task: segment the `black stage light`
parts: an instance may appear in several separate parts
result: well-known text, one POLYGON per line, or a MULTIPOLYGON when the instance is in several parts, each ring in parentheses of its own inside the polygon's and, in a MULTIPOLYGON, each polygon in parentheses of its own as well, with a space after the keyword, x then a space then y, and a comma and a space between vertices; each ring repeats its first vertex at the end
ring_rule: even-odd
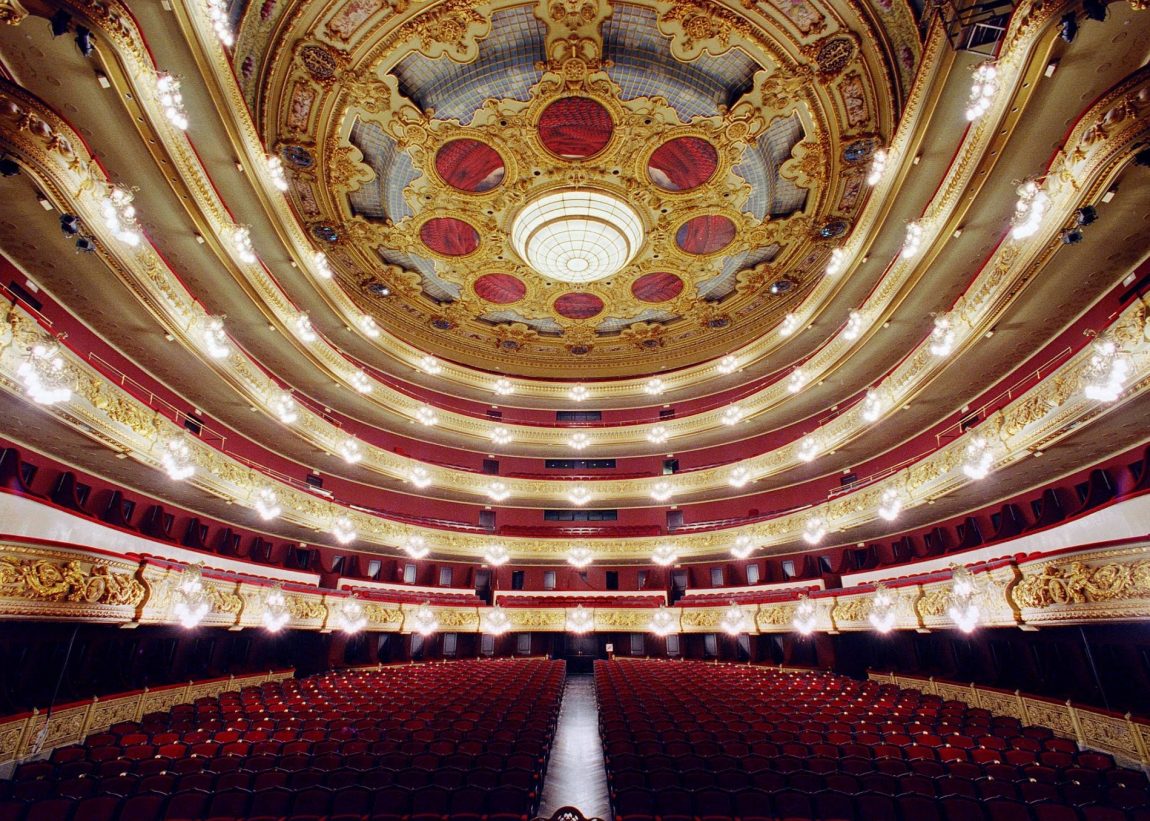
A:
POLYGON ((79 26, 76 29, 75 43, 83 56, 88 57, 91 55, 94 49, 94 44, 91 31, 85 27, 79 26))
POLYGON ((1075 214, 1077 225, 1082 226, 1087 226, 1095 222, 1098 218, 1098 214, 1097 209, 1093 206, 1086 206, 1076 210, 1075 214))
POLYGON ((1106 20, 1107 10, 1107 6, 1104 0, 1084 0, 1083 5, 1083 11, 1088 19, 1100 22, 1106 20))
POLYGON ((65 9, 60 9, 54 13, 50 19, 51 30, 53 37, 59 37, 69 32, 71 25, 71 16, 65 9))
POLYGON ((1139 166, 1146 167, 1150 167, 1150 147, 1137 152, 1134 156, 1134 163, 1139 166))
POLYGON ((1082 231, 1078 229, 1065 229, 1061 232, 1060 236, 1062 243, 1068 245, 1078 244, 1083 240, 1084 236, 1082 231))
POLYGON ((81 237, 76 240, 76 247, 77 251, 86 253, 95 251, 96 247, 96 243, 93 239, 86 237, 81 237))
POLYGON ((15 161, 7 157, 0 158, 0 176, 7 177, 11 177, 16 175, 20 172, 20 167, 15 161))
POLYGON ((1078 32, 1078 24, 1074 12, 1066 13, 1061 19, 1060 26, 1060 35, 1061 39, 1068 43, 1072 43, 1078 32))
POLYGON ((74 215, 65 213, 60 216, 59 220, 61 229, 64 234, 68 236, 73 236, 79 233, 80 227, 80 222, 78 217, 74 215))

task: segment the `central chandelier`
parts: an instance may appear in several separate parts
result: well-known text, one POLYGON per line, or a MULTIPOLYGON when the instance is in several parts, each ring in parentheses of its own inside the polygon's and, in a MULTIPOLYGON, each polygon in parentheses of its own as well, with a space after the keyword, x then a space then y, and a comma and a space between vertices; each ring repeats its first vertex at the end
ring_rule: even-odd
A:
POLYGON ((512 223, 511 238, 516 252, 538 273, 550 279, 577 284, 597 281, 617 273, 633 259, 642 243, 644 234, 643 227, 637 212, 622 200, 604 192, 592 190, 562 190, 543 195, 528 203, 517 215, 512 223))

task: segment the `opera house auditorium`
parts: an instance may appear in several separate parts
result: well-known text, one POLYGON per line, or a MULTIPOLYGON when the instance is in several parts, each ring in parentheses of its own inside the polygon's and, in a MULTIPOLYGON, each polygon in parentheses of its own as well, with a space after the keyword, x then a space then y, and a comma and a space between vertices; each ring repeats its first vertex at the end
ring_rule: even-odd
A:
POLYGON ((0 821, 1150 821, 1150 0, 0 0, 0 821))

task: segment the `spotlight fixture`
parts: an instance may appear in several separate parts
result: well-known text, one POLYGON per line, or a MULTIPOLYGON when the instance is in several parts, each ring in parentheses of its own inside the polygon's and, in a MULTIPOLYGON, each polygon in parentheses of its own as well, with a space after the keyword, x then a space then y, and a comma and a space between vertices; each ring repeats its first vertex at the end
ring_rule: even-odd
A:
POLYGON ((250 235, 250 231, 249 227, 237 225, 228 230, 229 239, 234 249, 239 260, 246 264, 254 264, 257 260, 250 235))
POLYGON ((1092 224, 1098 220, 1098 213, 1095 206, 1089 205, 1080 208, 1075 211, 1075 221, 1078 226, 1087 226, 1092 224))
POLYGON ((1122 355, 1113 339, 1106 336, 1098 336, 1093 343, 1091 357, 1083 371, 1084 395, 1091 400, 1108 403, 1116 401, 1119 397, 1129 376, 1130 364, 1126 357, 1122 355))
POLYGON ((505 483, 497 481, 489 484, 485 490, 486 494, 495 502, 502 502, 507 500, 511 495, 511 491, 505 483))
POLYGON ((1107 6, 1104 0, 1083 0, 1083 10, 1087 19, 1100 22, 1105 21, 1107 14, 1107 6))
POLYGON ((353 435, 345 439, 337 446, 337 450, 340 456, 349 464, 355 464, 361 461, 363 457, 362 447, 359 441, 353 435))
POLYGON ((29 348, 27 356, 17 369, 17 377, 24 387, 27 395, 38 404, 51 405, 70 400, 73 395, 70 372, 62 355, 59 343, 53 340, 48 342, 37 342, 29 348))
POLYGON ((1074 12, 1068 12, 1062 16, 1059 26, 1061 39, 1067 43, 1073 42, 1077 35, 1079 26, 1074 12))
POLYGON ((678 555, 676 550, 673 545, 667 544, 662 544, 655 547, 651 558, 654 563, 661 566, 669 566, 675 563, 678 559, 678 555))
POLYGON ((736 538, 730 550, 731 555, 735 558, 741 560, 748 558, 755 548, 753 539, 747 535, 741 535, 736 538))
POLYGON ((568 564, 578 569, 586 568, 592 564, 594 556, 593 552, 588 546, 581 545, 571 547, 567 553, 566 560, 568 564))
POLYGON ((203 584, 201 564, 186 566, 174 591, 173 614, 185 629, 192 629, 199 625, 211 609, 211 603, 203 584))
POLYGON ((720 416, 721 423, 728 426, 732 426, 738 424, 743 417, 743 409, 738 405, 731 405, 723 410, 720 416))
POLYGON ((169 435, 160 440, 160 463, 171 479, 177 481, 188 479, 195 473, 195 465, 192 451, 187 434, 181 433, 169 435))
POLYGON ((64 235, 69 236, 74 236, 78 234, 80 230, 80 221, 78 217, 69 213, 63 213, 59 218, 60 228, 64 235))
POLYGON ((94 50, 94 42, 92 32, 86 27, 78 25, 75 29, 75 42, 81 54, 85 57, 90 57, 94 50))
POLYGON ((729 374, 734 372, 738 367, 738 359, 732 355, 727 355, 720 360, 716 366, 717 370, 723 374, 729 374))
POLYGON ((744 487, 751 480, 751 474, 749 469, 745 467, 735 467, 730 473, 728 477, 728 483, 731 487, 738 488, 744 487))
POLYGON ((57 37, 62 36, 68 33, 71 27, 71 15, 65 10, 61 8, 56 11, 49 19, 51 32, 53 37, 57 37))
POLYGON ((809 544, 814 545, 819 544, 828 532, 826 519, 819 515, 812 515, 805 521, 802 534, 802 538, 809 544))
POLYGON ((180 130, 186 130, 190 124, 184 107, 180 81, 170 74, 160 73, 156 81, 157 98, 169 122, 176 128, 180 130))
POLYGON ((650 490, 650 495, 653 500, 657 502, 664 502, 670 499, 674 492, 674 487, 669 481, 661 481, 654 484, 650 490))
POLYGON ((315 342, 318 338, 309 316, 306 312, 301 312, 296 318, 294 322, 296 332, 301 340, 308 343, 315 342))
POLYGON ((1015 239, 1022 239, 1034 235, 1040 227, 1043 219, 1050 207, 1050 201, 1048 195, 1043 191, 1035 180, 1028 180, 1020 185, 1017 190, 1018 198, 1012 223, 1011 236, 1015 239))
POLYGON ((650 443, 657 444, 665 443, 668 439, 670 434, 667 428, 661 425, 656 425, 649 430, 646 437, 650 443))
POLYGON ((861 403, 861 408, 860 413, 864 421, 872 423, 878 420, 886 409, 886 403, 880 389, 872 387, 868 389, 861 403))
POLYGON ((993 465, 993 452, 989 442, 984 436, 977 434, 972 434, 971 438, 965 448, 962 466, 963 473, 970 478, 977 481, 986 478, 989 474, 993 465))
POLYGON ((380 335, 380 331, 373 317, 367 314, 363 314, 356 320, 360 328, 369 338, 378 338, 380 335))
POLYGON ((678 619, 673 610, 661 604, 653 615, 648 626, 649 631, 659 636, 665 637, 673 633, 677 633, 678 619))
POLYGON ((18 163, 9 157, 4 157, 0 159, 0 176, 5 177, 13 177, 20 173, 20 167, 18 163))
POLYGON ((262 618, 265 628, 271 633, 278 633, 292 617, 280 584, 276 584, 269 592, 265 598, 262 618))
POLYGON ((1063 244, 1068 245, 1073 245, 1082 242, 1084 236, 1082 231, 1077 228, 1070 229, 1068 228, 1060 232, 1060 239, 1063 244))
POLYGON ((206 316, 200 321, 200 334, 205 350, 212 359, 225 359, 231 355, 232 349, 224 325, 223 317, 217 316, 206 316))
POLYGON ((921 247, 923 235, 923 230, 922 225, 918 222, 912 222, 907 224, 906 229, 906 236, 900 254, 903 259, 909 259, 917 255, 921 247))
POLYGON ((339 611, 339 620, 342 631, 349 635, 357 633, 367 626, 367 620, 362 606, 354 594, 345 599, 339 611))
POLYGON ((418 535, 410 535, 404 540, 403 549, 408 556, 417 560, 422 559, 429 555, 430 551, 424 538, 418 535))
POLYGON ((278 497, 274 489, 269 486, 264 486, 257 489, 253 495, 253 506, 256 511, 263 520, 271 520, 277 518, 282 512, 282 507, 278 501, 278 497))
POLYGON ((875 587, 868 615, 868 620, 878 633, 887 634, 893 629, 896 619, 896 597, 881 583, 875 587))
POLYGON ((885 172, 888 159, 888 152, 883 149, 879 149, 874 152, 868 173, 867 180, 867 184, 871 186, 877 185, 881 180, 885 172))
POLYGON ((576 634, 584 634, 590 632, 594 626, 594 616, 593 611, 587 609, 580 605, 568 612, 566 622, 566 629, 570 632, 576 634))
POLYGON ((333 275, 329 260, 325 252, 318 250, 313 254, 313 265, 315 273, 320 279, 328 280, 332 279, 333 275))
POLYGON ((483 615, 482 631, 488 635, 497 636, 504 634, 511 628, 511 619, 501 607, 495 605, 483 615))
POLYGON ((578 485, 569 489, 566 495, 567 499, 573 504, 577 506, 582 506, 588 503, 592 498, 592 492, 582 485, 578 485))
POLYGON ((414 486, 419 489, 424 489, 428 487, 432 484, 432 479, 429 472, 424 467, 415 467, 410 472, 408 476, 408 481, 414 486))
POLYGON ((936 356, 948 356, 953 350, 956 339, 956 334, 948 315, 939 315, 934 318, 933 327, 929 339, 929 351, 936 356))
POLYGON ((847 321, 844 326, 842 334, 844 339, 850 341, 857 340, 861 334, 863 329, 863 318, 861 314, 858 310, 853 310, 849 312, 847 321))
POLYGON ((746 612, 734 602, 732 601, 728 609, 724 612, 720 622, 720 626, 728 635, 735 636, 748 631, 748 621, 746 612))
POLYGON ((75 241, 75 246, 78 253, 93 253, 96 249, 96 241, 89 237, 80 237, 75 241))
POLYGON ((499 395, 504 396, 513 394, 515 391, 515 386, 511 381, 505 378, 500 378, 493 384, 493 392, 499 395))
POLYGON ((292 396, 291 391, 281 390, 276 390, 268 400, 268 406, 281 422, 288 425, 299 419, 299 408, 296 404, 296 400, 292 396))
POLYGON ((993 62, 988 61, 981 64, 975 68, 967 108, 965 114, 968 121, 976 120, 987 112, 998 89, 997 68, 993 62))
POLYGON ((806 594, 801 595, 795 608, 792 624, 801 635, 808 636, 814 632, 817 621, 817 604, 810 600, 806 594))
POLYGON ((488 547, 483 554, 484 562, 493 567, 499 567, 509 562, 511 557, 506 548, 502 545, 496 544, 488 547))
POLYGON ((349 544, 357 538, 357 532, 353 522, 349 516, 345 515, 339 515, 333 521, 331 527, 331 534, 340 544, 349 544))
POLYGON ((1133 156, 1134 164, 1140 167, 1150 167, 1150 147, 1139 151, 1133 156))
POLYGON ((973 632, 977 626, 980 618, 980 613, 976 600, 977 589, 973 575, 965 568, 956 564, 951 566, 952 574, 952 580, 950 590, 950 599, 951 603, 947 614, 961 631, 968 634, 973 632))
POLYGON ((882 494, 877 511, 878 516, 885 521, 894 521, 898 516, 902 508, 902 498, 900 492, 894 488, 887 488, 882 494))
POLYGON ((845 266, 846 262, 846 251, 842 248, 835 248, 832 251, 825 270, 826 276, 834 276, 841 272, 845 266))
POLYGON ((281 192, 286 192, 289 188, 282 159, 275 155, 266 155, 265 162, 268 177, 273 186, 281 192))

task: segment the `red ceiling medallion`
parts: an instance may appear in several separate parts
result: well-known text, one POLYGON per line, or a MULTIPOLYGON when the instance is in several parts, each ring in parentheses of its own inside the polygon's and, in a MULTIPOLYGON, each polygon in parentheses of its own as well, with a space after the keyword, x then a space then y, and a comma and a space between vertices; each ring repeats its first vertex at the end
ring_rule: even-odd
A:
POLYGON ((471 139, 459 139, 448 142, 439 149, 435 158, 436 171, 447 184, 459 190, 474 193, 486 192, 498 186, 505 176, 505 167, 501 156, 491 147, 477 140, 471 139))
POLYGON ((554 310, 565 318, 577 320, 592 318, 602 312, 605 306, 603 301, 597 296, 587 293, 568 293, 557 298, 554 303, 554 310))
POLYGON ((718 166, 718 151, 712 144, 701 138, 690 136, 673 139, 663 144, 653 152, 648 163, 648 174, 655 185, 669 191, 684 191, 693 189, 707 182, 714 174, 718 166))
POLYGON ((547 107, 540 118, 538 126, 540 141, 547 150, 556 155, 568 159, 583 159, 599 153, 609 142, 613 133, 613 124, 609 112, 599 103, 591 99, 582 97, 570 97, 558 100, 547 107))
POLYGON ((502 305, 515 303, 522 299, 526 292, 526 284, 518 278, 507 274, 486 274, 476 280, 473 287, 477 296, 488 302, 502 305))
POLYGON ((720 215, 706 215, 690 219, 680 227, 676 234, 676 243, 680 249, 689 254, 702 255, 714 253, 726 248, 734 239, 736 232, 735 224, 727 217, 720 215))
POLYGON ((430 219, 422 225, 419 233, 421 241, 431 250, 445 256, 463 256, 473 252, 479 247, 479 233, 469 224, 459 219, 442 217, 430 219))
POLYGON ((664 272, 658 272, 645 275, 633 282, 631 288, 632 295, 639 301, 651 303, 663 302, 672 299, 680 294, 685 284, 678 276, 664 272))

